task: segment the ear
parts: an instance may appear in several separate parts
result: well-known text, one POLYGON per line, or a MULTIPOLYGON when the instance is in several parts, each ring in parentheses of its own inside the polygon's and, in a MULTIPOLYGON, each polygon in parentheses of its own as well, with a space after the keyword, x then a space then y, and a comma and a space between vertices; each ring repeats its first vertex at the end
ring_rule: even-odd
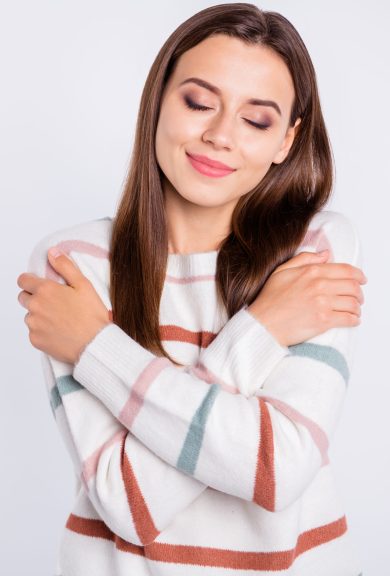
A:
POLYGON ((293 143, 295 137, 298 130, 298 127, 301 122, 301 118, 297 118, 296 122, 295 122, 294 126, 289 126, 289 127, 283 140, 281 147, 277 153, 273 161, 274 164, 278 164, 284 161, 287 156, 290 149, 293 143))

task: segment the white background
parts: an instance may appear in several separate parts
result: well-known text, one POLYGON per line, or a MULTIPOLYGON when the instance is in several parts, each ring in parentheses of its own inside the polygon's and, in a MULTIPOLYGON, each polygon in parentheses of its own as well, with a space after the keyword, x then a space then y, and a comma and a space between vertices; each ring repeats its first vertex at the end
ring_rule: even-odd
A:
MULTIPOLYGON (((26 270, 27 259, 35 243, 48 233, 77 223, 114 214, 130 156, 140 95, 149 67, 169 34, 190 15, 215 2, 186 1, 145 2, 86 0, 16 0, 0 3, 0 195, 2 224, 0 230, 4 258, 1 270, 1 330, 2 400, 0 408, 1 468, 0 479, 1 511, 1 573, 7 576, 53 575, 59 538, 73 502, 73 468, 52 417, 41 370, 39 352, 31 346, 23 319, 26 312, 17 301, 17 276, 26 270)), ((364 270, 368 278, 357 349, 345 407, 330 453, 353 540, 364 562, 364 576, 387 574, 390 558, 388 541, 390 436, 389 431, 389 250, 390 209, 389 144, 390 133, 389 42, 390 9, 387 0, 355 1, 264 1, 257 6, 282 13, 295 25, 306 43, 316 68, 322 105, 336 160, 337 179, 333 200, 327 207, 349 215, 360 232, 364 257, 364 270)))

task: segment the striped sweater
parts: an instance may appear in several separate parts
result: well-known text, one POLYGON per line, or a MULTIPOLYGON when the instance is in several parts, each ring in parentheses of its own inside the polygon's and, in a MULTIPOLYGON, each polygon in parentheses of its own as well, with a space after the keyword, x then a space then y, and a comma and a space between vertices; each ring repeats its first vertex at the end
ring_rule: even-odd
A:
MULTIPOLYGON (((334 328, 297 345, 283 347, 244 306, 230 320, 217 295, 215 273, 218 251, 169 255, 160 308, 160 330, 165 349, 182 367, 145 349, 111 321, 88 343, 75 365, 63 363, 41 352, 42 368, 55 421, 73 463, 77 486, 74 505, 64 527, 58 556, 57 574, 64 576, 233 576, 277 574, 283 576, 360 576, 361 568, 334 480, 328 452, 344 403, 354 353, 356 328, 334 328)), ((108 217, 79 224, 47 235, 36 244, 28 261, 28 271, 64 283, 47 261, 47 248, 56 245, 71 257, 93 285, 109 311, 109 253, 112 219, 108 217)), ((347 262, 362 267, 360 240, 356 228, 344 214, 324 209, 312 218, 304 240, 296 252, 330 249, 329 262, 347 262)))

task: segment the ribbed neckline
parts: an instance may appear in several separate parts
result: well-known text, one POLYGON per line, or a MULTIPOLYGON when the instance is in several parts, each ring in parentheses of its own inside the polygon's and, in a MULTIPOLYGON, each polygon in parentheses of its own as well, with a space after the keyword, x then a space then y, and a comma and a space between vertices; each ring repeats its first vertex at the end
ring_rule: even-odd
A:
POLYGON ((181 278, 190 276, 207 275, 215 275, 216 265, 219 250, 213 250, 213 251, 190 253, 168 253, 167 272, 168 275, 181 278))
MULTIPOLYGON (((168 253, 168 257, 166 274, 174 277, 181 278, 203 275, 215 275, 216 265, 219 250, 212 250, 212 251, 189 253, 168 253)), ((97 220, 108 220, 113 223, 114 218, 110 216, 106 216, 97 220)))

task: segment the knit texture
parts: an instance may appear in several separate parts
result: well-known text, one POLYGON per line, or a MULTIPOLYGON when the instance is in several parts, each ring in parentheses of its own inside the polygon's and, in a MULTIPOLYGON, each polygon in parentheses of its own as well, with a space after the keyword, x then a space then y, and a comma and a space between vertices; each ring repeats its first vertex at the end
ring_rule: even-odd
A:
MULTIPOLYGON (((215 276, 218 251, 187 254, 169 254, 160 308, 160 332, 165 349, 183 368, 146 350, 114 323, 108 324, 88 343, 75 365, 63 363, 41 352, 42 366, 52 412, 74 467, 77 482, 74 505, 64 528, 58 555, 57 573, 66 576, 234 576, 275 574, 286 576, 359 576, 362 567, 349 533, 346 516, 335 485, 328 450, 340 418, 351 373, 357 328, 334 328, 297 345, 285 347, 243 306, 230 320, 217 294, 215 276)), ((34 248, 28 261, 28 271, 64 284, 47 260, 47 250, 54 245, 69 255, 93 285, 109 311, 109 256, 112 220, 108 217, 79 224, 47 235, 34 248)), ((324 209, 315 215, 297 252, 330 249, 329 262, 346 262, 362 268, 361 246, 357 229, 344 214, 324 209)))

